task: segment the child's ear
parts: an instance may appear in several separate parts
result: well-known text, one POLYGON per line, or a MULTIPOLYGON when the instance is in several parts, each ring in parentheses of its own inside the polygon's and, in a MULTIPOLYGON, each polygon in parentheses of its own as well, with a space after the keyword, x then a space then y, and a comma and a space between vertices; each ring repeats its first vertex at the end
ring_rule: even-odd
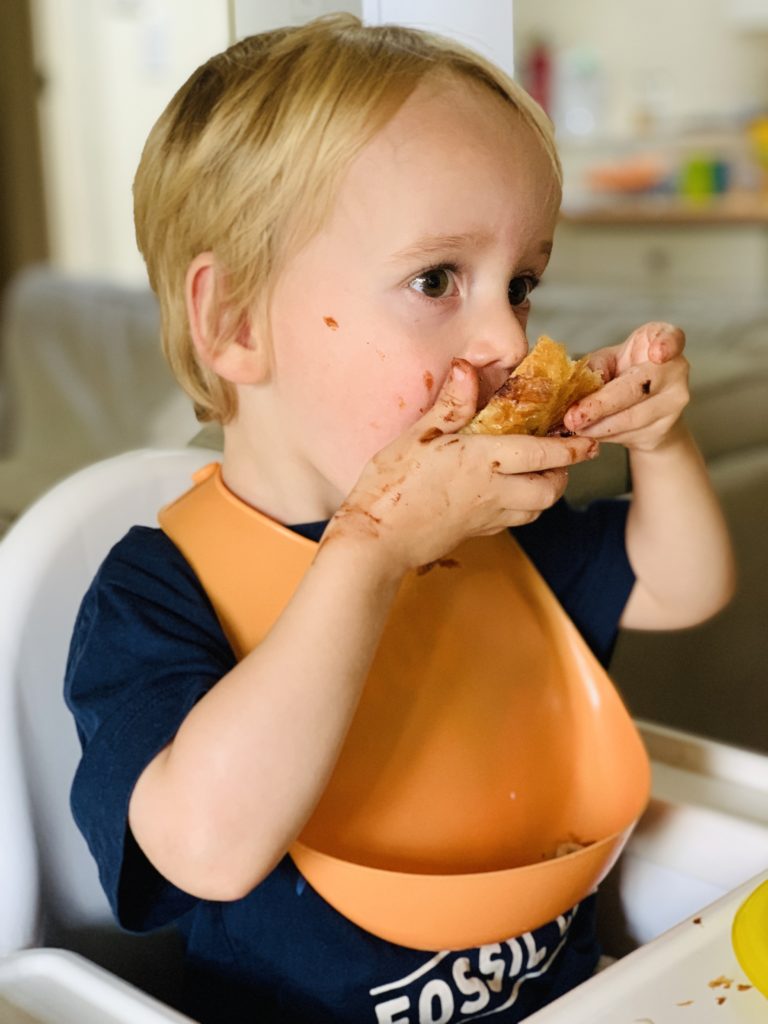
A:
POLYGON ((204 252, 194 257, 187 270, 185 284, 185 298, 192 340, 200 360, 207 368, 230 383, 247 385, 262 383, 268 378, 269 360, 264 339, 257 336, 250 321, 239 326, 236 336, 231 340, 222 343, 223 320, 227 312, 217 303, 217 269, 213 252, 204 252))

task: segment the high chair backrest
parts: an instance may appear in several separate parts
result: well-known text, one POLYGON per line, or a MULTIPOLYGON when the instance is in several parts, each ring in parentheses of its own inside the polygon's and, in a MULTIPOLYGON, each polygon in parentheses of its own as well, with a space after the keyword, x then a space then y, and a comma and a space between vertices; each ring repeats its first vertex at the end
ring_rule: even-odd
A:
POLYGON ((67 927, 104 922, 111 916, 91 856, 71 817, 68 794, 80 752, 74 724, 63 700, 63 677, 71 632, 81 599, 106 552, 133 525, 156 525, 156 510, 189 487, 193 471, 218 457, 209 449, 191 448, 171 451, 141 449, 98 462, 63 480, 28 509, 0 543, 0 954, 41 942, 47 922, 56 922, 67 927))

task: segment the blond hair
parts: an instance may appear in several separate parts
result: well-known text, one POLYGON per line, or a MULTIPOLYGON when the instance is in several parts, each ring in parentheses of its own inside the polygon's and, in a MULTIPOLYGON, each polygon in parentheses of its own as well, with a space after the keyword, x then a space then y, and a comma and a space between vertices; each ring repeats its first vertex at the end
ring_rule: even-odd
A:
POLYGON ((185 306, 185 274, 190 262, 201 252, 212 250, 217 266, 214 322, 220 325, 219 345, 229 344, 258 311, 266 324, 270 290, 283 262, 320 229, 331 208, 340 178, 354 157, 391 118, 424 77, 443 72, 482 83, 513 105, 539 138, 551 161, 558 186, 562 177, 549 119, 530 97, 497 66, 450 40, 398 26, 365 26, 353 15, 337 14, 302 25, 244 38, 197 69, 174 96, 148 136, 134 182, 134 206, 137 240, 160 303, 164 351, 176 377, 193 400, 199 420, 229 421, 237 410, 235 389, 200 362, 193 346, 185 306))

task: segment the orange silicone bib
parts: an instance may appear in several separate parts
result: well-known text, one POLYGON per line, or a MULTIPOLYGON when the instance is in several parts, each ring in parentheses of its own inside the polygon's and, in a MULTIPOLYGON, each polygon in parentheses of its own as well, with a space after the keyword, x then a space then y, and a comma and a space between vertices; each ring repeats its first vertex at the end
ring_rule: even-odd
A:
MULTIPOLYGON (((501 940, 551 921, 589 893, 611 867, 649 795, 649 764, 635 727, 606 674, 529 560, 507 533, 463 543, 442 566, 406 576, 395 601, 355 717, 330 783, 290 855, 321 896, 352 921, 388 940, 423 949, 463 948, 501 940)), ((217 464, 198 473, 197 486, 161 512, 160 523, 195 569, 239 658, 255 648, 281 613, 314 557, 316 545, 260 514, 228 492, 217 464)))

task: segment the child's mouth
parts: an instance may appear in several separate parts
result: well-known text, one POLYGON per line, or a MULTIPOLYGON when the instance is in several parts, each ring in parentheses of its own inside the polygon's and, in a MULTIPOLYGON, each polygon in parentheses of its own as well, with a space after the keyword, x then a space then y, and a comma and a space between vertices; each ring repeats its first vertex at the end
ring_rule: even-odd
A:
POLYGON ((498 390, 507 379, 512 371, 511 370, 498 369, 494 370, 489 370, 488 375, 484 374, 479 376, 478 394, 476 412, 482 410, 488 403, 490 399, 498 390))

